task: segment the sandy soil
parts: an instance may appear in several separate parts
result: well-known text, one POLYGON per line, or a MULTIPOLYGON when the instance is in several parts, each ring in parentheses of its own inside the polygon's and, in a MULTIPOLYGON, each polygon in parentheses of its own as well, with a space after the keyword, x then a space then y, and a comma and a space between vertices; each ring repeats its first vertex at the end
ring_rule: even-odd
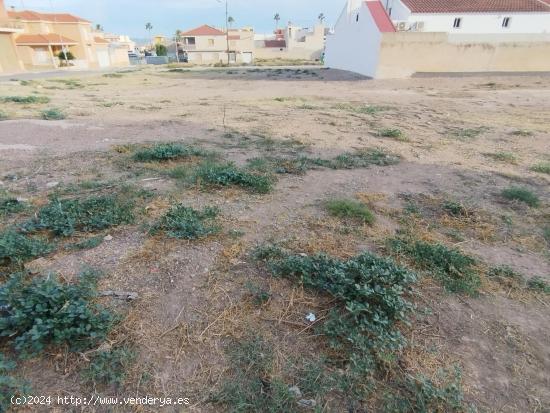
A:
MULTIPOLYGON (((242 337, 247 328, 259 328, 280 343, 279 352, 289 348, 315 352, 317 338, 311 331, 295 336, 291 327, 268 321, 273 318, 299 322, 306 309, 323 303, 322 299, 287 282, 262 275, 247 255, 254 246, 269 241, 291 240, 306 253, 321 251, 346 258, 365 249, 382 252, 384 240, 399 228, 406 199, 413 198, 423 211, 417 230, 425 236, 459 248, 480 260, 485 267, 508 265, 528 279, 537 275, 550 281, 550 252, 542 228, 550 226, 550 176, 530 170, 535 164, 550 161, 550 84, 547 77, 528 76, 446 77, 375 81, 365 80, 351 74, 322 69, 290 70, 171 72, 164 67, 144 69, 114 77, 87 77, 72 83, 45 80, 0 82, 0 96, 36 94, 51 97, 51 103, 38 105, 0 104, 9 119, 0 122, 0 190, 39 204, 53 191, 52 182, 59 188, 89 179, 128 182, 153 190, 156 197, 147 207, 145 221, 156 218, 174 199, 193 206, 214 205, 222 210, 224 235, 192 243, 148 237, 139 225, 107 231, 114 238, 94 249, 71 253, 64 250, 31 264, 46 271, 57 271, 70 278, 85 263, 106 271, 100 288, 138 292, 140 299, 130 304, 106 302, 119 307, 126 317, 113 340, 131 341, 139 353, 139 366, 133 370, 125 390, 138 394, 190 395, 194 411, 221 411, 221 407, 206 402, 209 391, 216 388, 226 370, 222 347, 229 337, 242 337), (150 170, 141 175, 124 165, 124 155, 113 149, 126 145, 157 141, 183 141, 218 151, 239 164, 272 150, 283 152, 287 142, 301 143, 308 154, 326 157, 361 148, 380 147, 403 157, 398 165, 349 170, 313 170, 304 175, 281 175, 273 193, 261 196, 237 190, 204 191, 194 188, 182 189, 174 180, 150 170), (342 232, 336 219, 328 217, 322 207, 323 200, 336 197, 367 197, 378 218, 375 226, 350 235, 342 232), (447 222, 429 208, 441 199, 458 200, 478 212, 469 223, 447 222), (542 200, 539 209, 503 201, 500 190, 512 185, 528 187, 542 200), (258 310, 247 301, 245 284, 251 279, 273 291, 273 303, 258 310), (40 110, 59 107, 68 117, 60 121, 40 120, 40 110), (388 128, 402 130, 400 140, 380 136, 379 131, 388 128), (497 160, 495 153, 513 153, 513 160, 497 160), (138 377, 146 370, 152 378, 146 385, 138 377), (353 109, 366 105, 376 109, 368 113, 353 109), (450 231, 461 232, 461 241, 449 236, 450 231), (230 230, 243 232, 239 238, 228 236, 230 230), (241 137, 254 137, 252 144, 241 137)), ((412 326, 412 349, 407 358, 407 371, 430 374, 453 363, 461 365, 466 399, 484 410, 498 412, 550 412, 550 301, 547 295, 511 290, 485 279, 480 297, 474 298, 446 294, 435 282, 423 286, 423 304, 432 308, 432 316, 412 326), (436 354, 426 355, 426 348, 437 349, 436 354)), ((67 357, 61 352, 21 363, 17 372, 28 379, 36 393, 77 394, 90 391, 79 379, 78 369, 86 362, 77 356, 67 357)))

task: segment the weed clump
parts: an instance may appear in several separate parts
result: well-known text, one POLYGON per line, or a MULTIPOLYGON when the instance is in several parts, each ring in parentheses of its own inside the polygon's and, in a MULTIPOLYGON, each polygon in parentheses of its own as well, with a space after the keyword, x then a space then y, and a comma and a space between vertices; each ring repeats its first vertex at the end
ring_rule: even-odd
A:
POLYGON ((134 352, 125 347, 121 347, 98 352, 94 355, 90 363, 83 372, 82 375, 85 380, 94 384, 115 385, 119 386, 123 384, 126 378, 126 371, 135 358, 134 352))
POLYGON ((20 380, 10 375, 17 365, 12 361, 6 358, 4 354, 0 353, 0 411, 5 412, 11 407, 13 407, 11 400, 12 396, 16 395, 17 396, 28 393, 28 386, 20 380))
POLYGON ((334 349, 347 355, 347 360, 353 368, 369 372, 376 365, 376 361, 388 354, 404 346, 405 340, 398 327, 400 322, 405 322, 413 308, 412 304, 404 297, 411 292, 411 287, 417 280, 416 274, 398 265, 390 259, 382 258, 368 252, 347 260, 339 260, 323 254, 310 256, 293 255, 275 246, 267 246, 256 250, 255 257, 266 262, 268 270, 274 275, 296 280, 305 286, 332 295, 341 305, 330 312, 322 328, 323 333, 329 338, 330 344, 334 349))
POLYGON ((513 201, 517 201, 522 202, 526 204, 531 207, 537 207, 541 204, 538 196, 528 189, 523 187, 512 186, 512 187, 503 190, 501 193, 504 198, 513 201))
POLYGON ((41 208, 34 219, 25 224, 25 229, 30 231, 43 230, 51 230, 55 235, 66 236, 73 235, 76 231, 87 232, 92 232, 123 224, 128 224, 134 221, 133 206, 131 202, 121 200, 114 196, 110 195, 104 196, 97 196, 84 199, 52 199, 49 204, 41 208))
POLYGON ((45 104, 50 102, 49 98, 45 96, 40 96, 31 95, 27 96, 7 96, 0 99, 7 104, 8 102, 22 104, 45 104))
POLYGON ((233 185, 243 187, 257 193, 267 193, 271 191, 273 187, 273 180, 268 176, 256 174, 237 167, 232 163, 223 163, 207 162, 200 165, 195 172, 194 179, 196 183, 204 183, 216 186, 229 186, 233 185))
POLYGON ((62 120, 66 118, 66 116, 60 109, 54 108, 50 108, 52 109, 48 109, 41 112, 41 116, 43 120, 62 120))
POLYGON ((464 412, 464 399, 461 381, 461 370, 456 366, 454 372, 448 372, 442 370, 438 372, 438 379, 445 384, 441 386, 437 386, 433 380, 423 375, 413 376, 408 375, 403 379, 399 380, 399 389, 397 393, 387 394, 384 399, 384 405, 383 412, 387 413, 404 412, 464 412))
POLYGON ((150 147, 140 149, 133 154, 133 160, 140 162, 159 162, 187 158, 193 156, 204 156, 205 152, 201 149, 177 143, 164 143, 160 144, 156 144, 150 147))
POLYGON ((0 200, 0 215, 4 214, 16 213, 24 211, 26 208, 25 202, 22 202, 15 198, 5 198, 0 200))
POLYGON ((463 217, 468 215, 468 212, 465 206, 460 203, 453 201, 445 201, 442 206, 443 210, 450 215, 454 217, 463 217))
POLYGON ((465 293, 471 295, 476 295, 481 283, 479 275, 475 272, 473 267, 476 261, 472 258, 455 249, 451 249, 439 243, 435 244, 429 243, 422 241, 415 241, 397 238, 388 240, 388 245, 391 251, 398 255, 404 255, 411 259, 419 268, 432 271, 435 278, 441 281, 446 290, 456 293, 465 293))
POLYGON ((331 160, 327 165, 329 167, 333 169, 344 169, 363 168, 371 165, 384 166, 396 165, 401 160, 398 155, 391 154, 381 149, 373 148, 362 150, 353 153, 345 153, 338 156, 331 160))
POLYGON ((208 207, 201 211, 198 211, 192 208, 181 205, 177 205, 173 207, 151 228, 150 233, 155 234, 162 231, 171 237, 181 239, 187 239, 191 240, 205 237, 209 235, 218 233, 221 229, 215 221, 219 213, 218 209, 214 208, 208 207))
POLYGON ((498 161, 511 164, 516 164, 517 162, 517 157, 514 153, 508 152, 498 152, 494 153, 488 153, 484 155, 497 161, 498 161))
POLYGON ((546 280, 539 276, 535 276, 527 281, 527 287, 532 290, 546 294, 550 294, 550 285, 546 280))
POLYGON ((2 110, 0 110, 0 121, 8 120, 9 118, 8 114, 2 110))
POLYGON ((373 214, 366 205, 356 200, 344 199, 335 199, 327 201, 326 208, 331 215, 342 218, 349 218, 365 224, 371 224, 374 222, 375 218, 373 214))
POLYGON ((45 241, 41 239, 29 237, 13 229, 8 229, 0 233, 0 266, 8 266, 19 265, 29 260, 40 257, 47 254, 53 250, 53 247, 45 241))
POLYGON ((230 407, 230 411, 241 412, 269 412, 276 413, 297 412, 297 408, 295 400, 287 385, 279 378, 273 378, 274 360, 272 346, 259 336, 251 336, 239 341, 234 341, 225 348, 231 367, 231 377, 226 379, 222 384, 221 389, 212 396, 212 402, 230 407))
POLYGON ((33 356, 51 345, 67 345, 72 351, 82 351, 104 340, 115 320, 115 316, 104 308, 92 302, 96 295, 97 273, 91 270, 81 273, 76 284, 62 283, 54 276, 32 278, 22 273, 13 275, 0 288, 0 306, 3 310, 0 314, 0 336, 5 337, 22 356, 33 356))
POLYGON ((398 140, 404 140, 406 139, 403 133, 400 129, 390 128, 386 128, 388 129, 382 129, 377 132, 378 136, 397 139, 398 140))
POLYGON ((532 171, 540 173, 549 174, 550 176, 550 162, 542 162, 535 165, 531 168, 532 171))

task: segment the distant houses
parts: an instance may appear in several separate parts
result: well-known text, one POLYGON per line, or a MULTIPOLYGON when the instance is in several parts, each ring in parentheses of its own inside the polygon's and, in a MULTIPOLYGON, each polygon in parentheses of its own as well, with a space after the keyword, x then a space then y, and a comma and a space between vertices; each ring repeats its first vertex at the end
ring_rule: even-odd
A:
POLYGON ((550 71, 550 0, 501 0, 497 1, 467 0, 445 1, 441 0, 349 0, 343 10, 332 34, 327 37, 325 64, 329 67, 352 71, 374 78, 406 77, 420 72, 503 72, 526 71, 550 71))
POLYGON ((42 13, 28 10, 20 11, 5 11, 4 0, 0 0, 0 72, 16 72, 26 70, 52 69, 62 67, 71 67, 89 69, 129 66, 128 49, 131 45, 131 41, 122 41, 119 36, 105 34, 99 30, 93 30, 90 21, 67 13, 42 13))
POLYGON ((206 25, 179 33, 178 48, 181 60, 196 64, 236 63, 247 64, 253 63, 254 59, 288 59, 321 60, 324 51, 324 47, 327 30, 323 24, 317 25, 311 30, 290 24, 285 28, 276 30, 273 34, 269 35, 256 34, 252 28, 231 29, 227 31, 206 25))

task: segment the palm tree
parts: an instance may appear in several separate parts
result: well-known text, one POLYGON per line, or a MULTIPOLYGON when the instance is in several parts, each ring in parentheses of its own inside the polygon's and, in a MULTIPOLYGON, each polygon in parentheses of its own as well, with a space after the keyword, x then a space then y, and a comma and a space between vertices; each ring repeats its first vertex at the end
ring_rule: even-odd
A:
POLYGON ((274 17, 274 19, 276 22, 276 29, 278 29, 279 22, 281 19, 280 14, 278 13, 276 13, 274 17))
POLYGON ((96 24, 96 31, 103 31, 103 26, 102 28, 101 24, 96 24))
POLYGON ((151 47, 153 42, 152 39, 152 34, 151 34, 153 27, 151 23, 149 22, 147 22, 145 28, 149 31, 149 35, 151 44, 151 47))
POLYGON ((318 17, 319 22, 322 24, 324 21, 326 17, 325 17, 324 13, 320 13, 318 17))
POLYGON ((227 20, 228 23, 231 28, 232 26, 232 25, 235 21, 235 19, 231 16, 229 16, 227 20))

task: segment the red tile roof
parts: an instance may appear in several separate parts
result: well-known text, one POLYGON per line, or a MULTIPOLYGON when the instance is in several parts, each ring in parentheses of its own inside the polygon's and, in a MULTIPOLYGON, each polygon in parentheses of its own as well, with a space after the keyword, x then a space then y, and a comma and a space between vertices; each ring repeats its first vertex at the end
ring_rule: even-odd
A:
POLYGON ((396 30, 393 23, 381 2, 378 0, 371 0, 365 2, 380 32, 395 32, 396 30))
POLYGON ((225 36, 225 33, 211 26, 205 25, 198 27, 189 31, 185 32, 180 35, 184 36, 225 36))
POLYGON ((8 11, 8 16, 13 19, 18 19, 26 21, 42 21, 62 23, 77 23, 81 22, 86 23, 90 23, 90 21, 81 18, 67 13, 41 13, 33 11, 25 10, 23 11, 8 11))
POLYGON ((550 0, 456 0, 401 0, 413 13, 475 13, 492 12, 496 13, 505 12, 550 12, 550 0))
POLYGON ((285 48, 286 46, 286 41, 284 40, 265 40, 264 43, 265 43, 265 47, 280 48, 285 48))
POLYGON ((21 35, 16 38, 16 44, 19 45, 74 45, 78 43, 73 40, 63 36, 55 34, 49 33, 51 34, 25 34, 21 35))

